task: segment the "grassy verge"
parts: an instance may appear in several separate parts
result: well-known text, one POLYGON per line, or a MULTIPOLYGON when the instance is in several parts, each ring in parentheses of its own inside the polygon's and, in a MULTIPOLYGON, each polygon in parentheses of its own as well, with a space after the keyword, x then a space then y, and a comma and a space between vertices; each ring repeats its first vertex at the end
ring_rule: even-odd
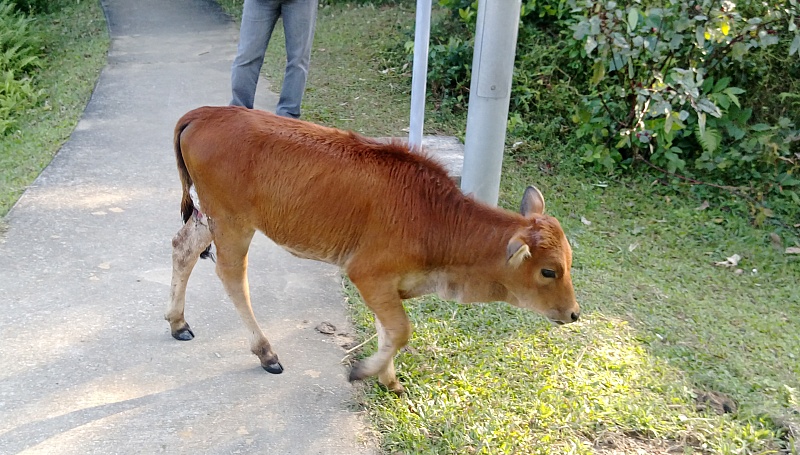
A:
MULTIPOLYGON (((585 171, 577 162, 573 148, 563 141, 558 122, 543 120, 536 136, 507 151, 500 205, 515 209, 524 186, 533 182, 545 193, 549 212, 560 219, 575 249, 574 282, 586 318, 565 328, 554 328, 535 315, 500 304, 460 306, 434 298, 417 299, 406 304, 415 327, 414 338, 395 363, 408 394, 397 398, 370 380, 361 397, 386 453, 666 454, 671 453, 773 454, 798 452, 800 425, 800 256, 784 254, 785 248, 800 245, 794 221, 766 219, 755 228, 746 202, 697 187, 677 191, 646 172, 613 179, 585 171), (743 258, 736 267, 715 266, 736 253, 743 258)), ((408 69, 393 68, 380 55, 390 41, 404 41, 414 13, 406 7, 339 6, 321 8, 304 111, 305 119, 375 135, 400 135, 408 120, 408 69)), ((464 120, 428 112, 426 131, 453 134, 463 133, 464 120)), ((352 288, 347 289, 359 335, 367 339, 373 332, 370 315, 352 288)), ((264 71, 277 84, 283 69, 282 37, 275 36, 264 71)), ((375 347, 372 341, 361 354, 369 355, 375 347)))
POLYGON ((64 2, 64 6, 52 14, 36 16, 33 27, 43 38, 44 51, 43 64, 36 77, 36 89, 44 91, 43 103, 21 115, 16 131, 0 138, 0 215, 4 217, 25 189, 51 160, 60 147, 69 137, 91 95, 97 77, 106 60, 108 41, 106 24, 99 2, 93 1, 64 2))

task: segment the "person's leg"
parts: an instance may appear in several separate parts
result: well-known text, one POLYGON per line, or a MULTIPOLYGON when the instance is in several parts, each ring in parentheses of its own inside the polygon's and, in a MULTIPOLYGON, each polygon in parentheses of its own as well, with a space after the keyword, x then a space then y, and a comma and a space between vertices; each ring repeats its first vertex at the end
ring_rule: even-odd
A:
POLYGON ((243 10, 237 54, 234 60, 231 71, 232 100, 229 104, 253 108, 255 93, 259 75, 269 41, 275 25, 280 15, 281 2, 277 0, 245 0, 243 10))
POLYGON ((283 4, 282 13, 285 33, 287 61, 282 88, 276 111, 277 115, 296 118, 300 118, 300 108, 306 84, 316 20, 318 0, 288 0, 283 4))

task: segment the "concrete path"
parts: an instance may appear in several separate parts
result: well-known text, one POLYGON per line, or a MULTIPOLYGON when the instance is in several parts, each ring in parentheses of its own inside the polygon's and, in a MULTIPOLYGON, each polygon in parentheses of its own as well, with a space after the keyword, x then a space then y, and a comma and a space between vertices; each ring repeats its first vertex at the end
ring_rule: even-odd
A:
MULTIPOLYGON (((225 105, 229 99, 229 72, 237 41, 237 27, 211 0, 103 0, 112 39, 109 59, 83 117, 70 140, 8 215, 8 229, 0 242, 0 454, 149 454, 156 453, 351 454, 374 453, 348 383, 341 363, 349 330, 338 269, 293 257, 258 235, 250 255, 250 282, 256 315, 287 370, 281 375, 267 374, 249 351, 244 328, 215 275, 210 260, 199 263, 189 284, 186 315, 197 337, 192 342, 173 341, 163 317, 169 291, 172 237, 180 227, 179 186, 171 143, 174 124, 184 112, 202 105, 225 105), (337 334, 327 335, 314 330, 322 321, 335 325, 337 334)), ((263 80, 256 101, 267 110, 275 101, 263 80)))

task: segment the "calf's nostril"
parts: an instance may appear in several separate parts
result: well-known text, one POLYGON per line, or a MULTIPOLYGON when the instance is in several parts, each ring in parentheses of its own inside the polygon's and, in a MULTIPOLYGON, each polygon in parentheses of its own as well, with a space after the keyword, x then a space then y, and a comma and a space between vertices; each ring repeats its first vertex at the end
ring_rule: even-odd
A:
POLYGON ((574 322, 578 321, 579 317, 579 313, 575 312, 574 312, 572 313, 571 314, 571 318, 572 322, 574 322))

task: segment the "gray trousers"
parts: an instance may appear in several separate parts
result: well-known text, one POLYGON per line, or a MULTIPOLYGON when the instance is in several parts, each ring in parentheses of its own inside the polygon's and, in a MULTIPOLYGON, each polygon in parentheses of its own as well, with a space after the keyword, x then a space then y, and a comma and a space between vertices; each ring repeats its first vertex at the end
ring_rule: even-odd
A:
POLYGON ((245 0, 243 10, 237 54, 234 60, 231 73, 232 99, 230 104, 253 108, 255 93, 259 74, 272 33, 279 18, 283 19, 287 60, 282 88, 276 110, 276 114, 287 117, 299 118, 301 103, 306 84, 318 5, 318 0, 245 0))

